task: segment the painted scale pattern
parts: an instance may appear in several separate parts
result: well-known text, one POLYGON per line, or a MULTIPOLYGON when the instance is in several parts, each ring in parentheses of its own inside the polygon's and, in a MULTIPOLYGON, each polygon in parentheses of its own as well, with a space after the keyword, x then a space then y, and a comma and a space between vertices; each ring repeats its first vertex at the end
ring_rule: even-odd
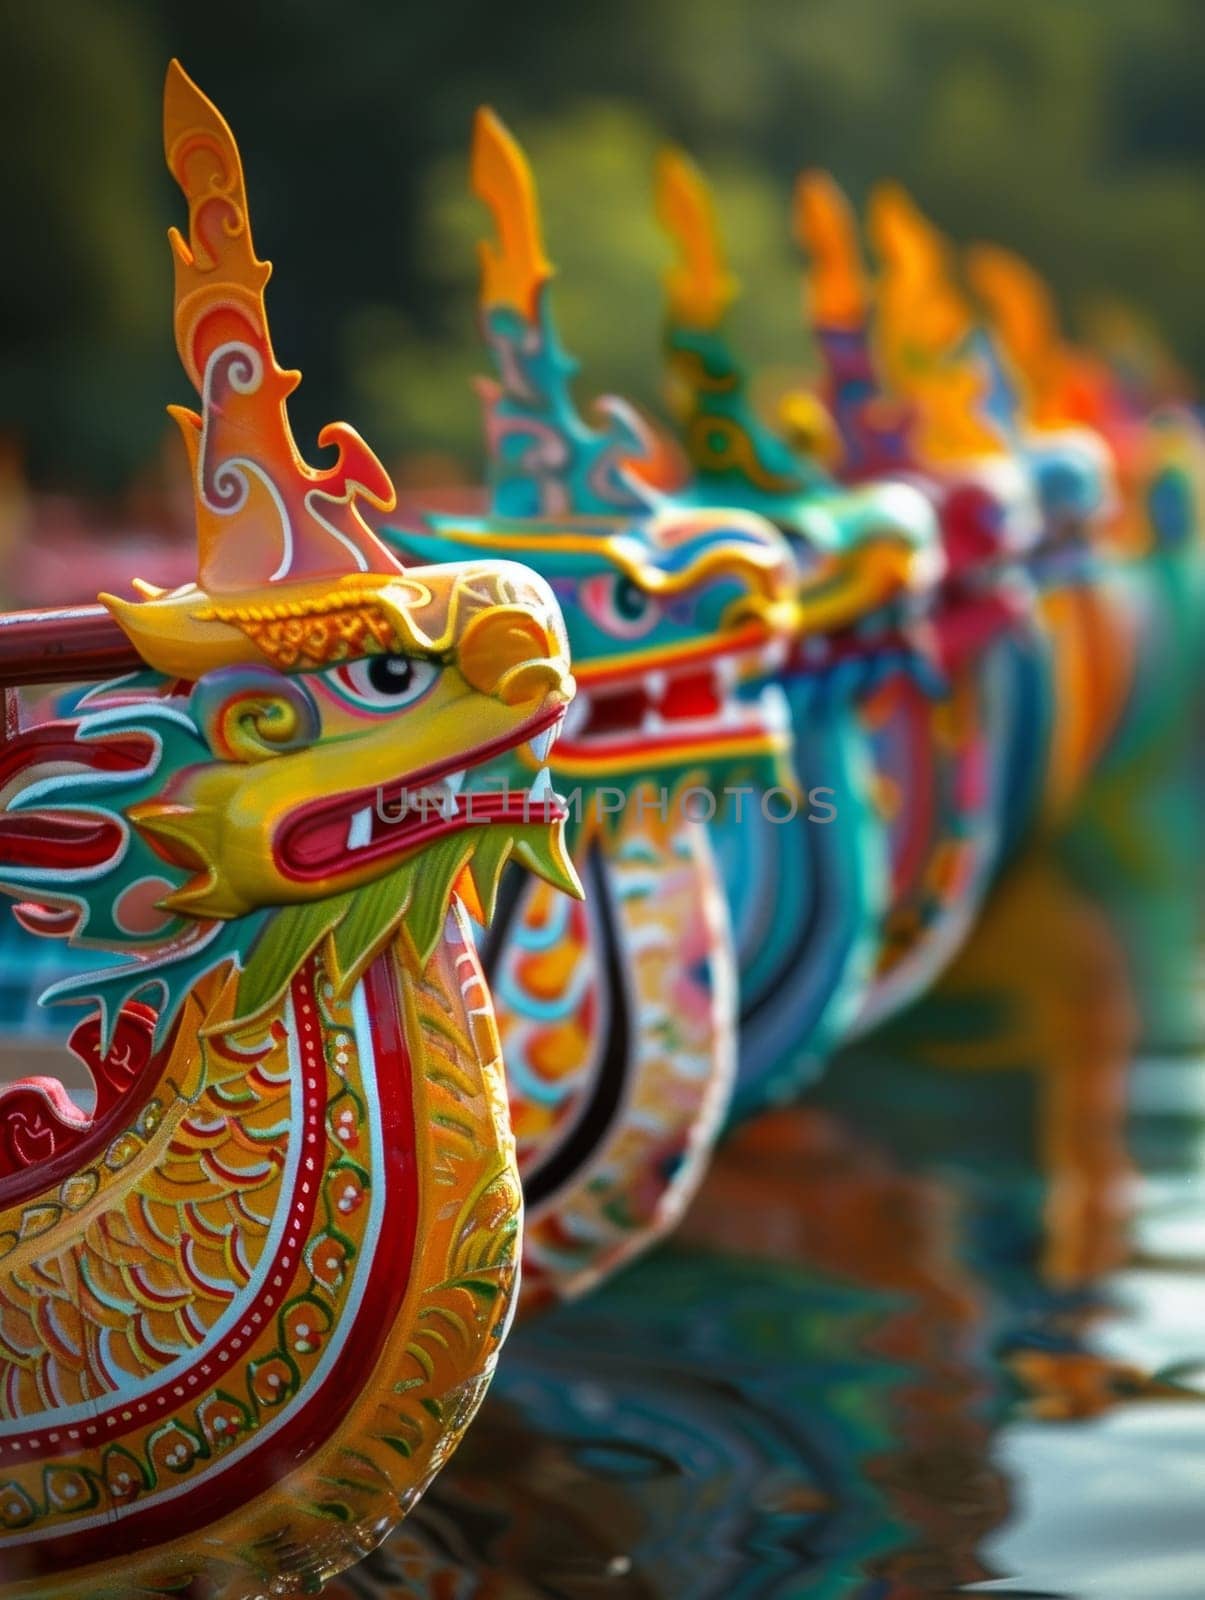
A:
POLYGON ((998 820, 992 806, 995 711, 988 664, 972 661, 951 681, 947 694, 936 701, 904 674, 891 678, 861 707, 870 742, 879 764, 880 798, 890 813, 892 890, 890 907, 884 919, 878 968, 857 1023, 859 1031, 876 1025, 922 992, 948 964, 972 925, 997 858, 998 820))
POLYGON ((735 1067, 733 958, 729 925, 705 826, 659 815, 652 795, 636 794, 612 832, 586 835, 576 849, 590 904, 565 914, 564 900, 530 883, 490 980, 497 1004, 527 1206, 521 1300, 524 1309, 582 1293, 674 1226, 696 1189, 730 1097, 735 1067))
POLYGON ((342 1002, 317 956, 298 972, 271 1020, 222 1032, 223 988, 194 991, 149 1097, 85 1165, 0 1212, 0 1545, 9 1594, 104 1597, 177 1592, 181 1581, 203 1572, 218 1594, 262 1592, 233 1585, 258 1573, 274 1594, 303 1593, 378 1541, 449 1455, 486 1389, 515 1288, 520 1198, 513 1170, 497 1035, 463 912, 453 909, 431 964, 420 975, 399 940, 342 1002), (130 1551, 156 1538, 166 1540, 140 1562, 130 1551), (103 1563, 122 1551, 121 1577, 103 1563), (286 1480, 263 1494, 269 1470, 286 1480))

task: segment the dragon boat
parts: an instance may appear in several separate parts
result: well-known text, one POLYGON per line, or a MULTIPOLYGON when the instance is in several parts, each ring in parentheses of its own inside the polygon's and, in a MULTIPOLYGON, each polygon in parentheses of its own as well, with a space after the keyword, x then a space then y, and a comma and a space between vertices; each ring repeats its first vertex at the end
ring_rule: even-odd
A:
MULTIPOLYGON (((845 819, 831 834, 811 823, 800 831, 799 865, 778 859, 791 841, 780 828, 728 838, 737 926, 749 930, 741 972, 747 974, 739 1112, 753 1110, 807 1082, 838 1038, 882 1019, 920 992, 945 963, 969 927, 987 882, 996 842, 991 794, 1002 759, 994 742, 1003 718, 995 676, 983 663, 995 640, 1022 619, 1013 595, 986 582, 971 591, 960 579, 963 557, 944 504, 902 454, 892 465, 846 484, 835 478, 799 436, 800 398, 794 396, 792 438, 784 439, 758 417, 723 325, 734 293, 706 183, 686 158, 673 151, 661 159, 658 207, 679 253, 669 284, 666 353, 693 476, 688 492, 704 504, 733 503, 760 508, 790 537, 798 559, 800 608, 810 623, 783 669, 802 773, 840 786, 845 819), (749 855, 768 857, 779 888, 772 918, 749 897, 762 875, 750 870, 749 855), (861 861, 860 890, 835 903, 826 885, 853 877, 861 861), (798 933, 815 946, 810 963, 797 959, 798 933)), ((1025 525, 1004 461, 976 477, 972 504, 980 521, 1025 525)), ((835 286, 826 280, 820 291, 831 301, 835 286)), ((957 503, 964 521, 970 494, 957 503)))
POLYGON ((497 238, 482 246, 481 321, 497 377, 483 386, 492 506, 487 518, 430 516, 431 532, 388 529, 385 536, 407 556, 427 561, 486 554, 516 557, 543 573, 564 609, 578 694, 547 759, 556 784, 578 799, 569 823, 572 855, 589 893, 581 906, 511 878, 484 950, 502 1033, 527 1210, 523 1281, 525 1306, 578 1294, 665 1233, 694 1191, 728 1108, 735 1062, 736 982, 728 915, 705 821, 739 787, 747 813, 770 788, 791 799, 789 718, 772 676, 788 650, 796 622, 794 568, 788 547, 771 524, 750 511, 699 508, 649 490, 631 468, 649 445, 634 414, 618 400, 601 402, 597 427, 582 418, 569 388, 573 367, 557 339, 533 178, 519 146, 491 113, 482 111, 475 126, 473 185, 494 216, 497 238))
POLYGON ((345 423, 322 430, 335 464, 315 470, 300 459, 285 409, 300 376, 277 365, 263 301, 269 268, 253 250, 241 164, 227 124, 175 63, 164 92, 166 160, 190 207, 187 237, 173 230, 176 342, 201 410, 175 408, 196 490, 197 581, 51 617, 2 619, 0 648, 10 680, 32 633, 45 647, 24 673, 63 680, 129 669, 79 694, 61 717, 22 729, 10 714, 1 751, 0 879, 26 929, 124 956, 101 972, 64 978, 55 997, 85 1008, 71 1040, 96 1084, 89 1115, 47 1079, 12 1084, 0 1097, 0 1568, 5 1596, 308 1595, 383 1539, 447 1458, 481 1401, 514 1307, 522 1206, 496 1024, 465 907, 485 915, 510 855, 574 893, 559 804, 512 790, 433 810, 407 801, 555 730, 573 693, 563 621, 547 583, 528 569, 485 553, 456 565, 404 566, 365 520, 394 505, 393 485, 366 443, 345 423))

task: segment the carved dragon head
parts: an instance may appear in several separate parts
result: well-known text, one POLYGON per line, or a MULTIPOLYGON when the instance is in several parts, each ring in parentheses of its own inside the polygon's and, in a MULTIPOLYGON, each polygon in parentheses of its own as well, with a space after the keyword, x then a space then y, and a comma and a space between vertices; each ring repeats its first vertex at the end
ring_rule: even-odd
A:
POLYGON ((1074 415, 1075 359, 1061 337, 1053 296, 1037 272, 1014 253, 983 245, 967 253, 967 276, 986 312, 992 336, 989 348, 1012 398, 1011 416, 1018 443, 1032 465, 1046 521, 1056 528, 1098 521, 1116 508, 1118 498, 1111 455, 1102 436, 1074 415))
POLYGON ((658 164, 656 192, 659 217, 677 252, 677 261, 667 276, 666 347, 671 387, 694 477, 690 493, 702 504, 733 503, 769 516, 791 540, 800 568, 798 596, 802 634, 811 638, 856 622, 904 594, 924 591, 940 577, 945 567, 931 502, 913 486, 897 479, 852 486, 837 483, 817 458, 827 427, 814 401, 803 419, 804 396, 789 396, 786 419, 791 441, 779 436, 760 419, 749 399, 747 376, 727 340, 724 323, 738 286, 727 265, 711 192, 701 172, 680 150, 664 150, 658 164))
POLYGON ((188 238, 172 229, 178 353, 201 398, 200 412, 172 408, 187 445, 197 504, 198 578, 171 593, 136 584, 140 600, 101 596, 148 669, 79 696, 63 721, 30 729, 0 751, 0 880, 27 927, 134 958, 99 975, 65 978, 49 994, 99 1003, 106 1030, 133 996, 152 997, 163 1029, 197 979, 226 963, 236 982, 233 1018, 251 1018, 275 999, 300 961, 323 940, 332 970, 348 986, 399 926, 424 960, 438 936, 453 886, 488 913, 501 868, 512 853, 560 886, 580 893, 562 850, 563 813, 545 808, 532 819, 518 794, 457 798, 467 771, 557 726, 573 693, 563 621, 547 584, 528 568, 483 556, 461 564, 404 568, 364 519, 395 504, 384 467, 350 426, 333 423, 318 438, 337 453, 333 465, 315 470, 300 459, 285 405, 301 376, 276 364, 262 296, 271 269, 253 251, 241 165, 233 137, 220 115, 174 62, 164 92, 167 163, 189 202, 188 238))
POLYGON ((1026 555, 1043 532, 1033 479, 1010 442, 1007 397, 992 350, 950 274, 948 246, 898 185, 882 185, 872 196, 868 228, 882 267, 873 280, 864 263, 858 223, 846 197, 830 175, 814 170, 801 175, 796 192, 796 232, 811 261, 807 305, 825 370, 825 391, 840 437, 843 475, 859 480, 890 471, 915 480, 938 509, 949 578, 955 582, 1026 555))
POLYGON ((551 317, 549 280, 532 177, 521 150, 492 112, 482 111, 476 122, 472 167, 474 187, 493 213, 498 239, 482 244, 481 320, 498 378, 483 385, 494 509, 485 519, 436 518, 433 534, 393 534, 400 547, 428 559, 486 551, 527 560, 548 579, 565 613, 579 695, 555 749, 554 771, 582 786, 704 771, 713 783, 735 768, 761 769, 769 782, 777 781, 790 744, 781 698, 771 686, 744 696, 737 686, 774 668, 794 627, 793 566, 788 548, 766 520, 749 512, 707 509, 655 494, 638 480, 631 463, 649 448, 644 426, 621 401, 601 401, 597 428, 580 416, 569 389, 574 367, 558 341, 551 317))
POLYGON ((888 383, 905 397, 914 414, 916 450, 923 463, 978 490, 981 501, 978 543, 986 556, 1022 554, 1034 545, 1042 534, 1040 483, 1014 448, 1012 403, 993 347, 956 280, 951 247, 901 185, 886 182, 872 191, 867 230, 882 267, 876 284, 877 346, 888 383))

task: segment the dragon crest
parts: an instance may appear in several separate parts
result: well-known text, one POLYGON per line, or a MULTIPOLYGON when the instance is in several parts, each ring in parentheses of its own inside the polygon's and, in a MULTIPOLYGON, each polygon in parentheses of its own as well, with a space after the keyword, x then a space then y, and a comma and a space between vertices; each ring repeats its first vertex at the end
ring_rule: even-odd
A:
POLYGON ((222 117, 174 63, 164 101, 166 159, 190 206, 187 237, 173 229, 176 343, 201 409, 170 408, 185 439, 194 487, 198 536, 197 580, 169 593, 136 583, 139 598, 100 597, 144 659, 146 670, 79 695, 59 721, 23 732, 5 748, 0 880, 26 927, 131 958, 96 974, 64 978, 44 998, 98 1004, 106 1048, 122 1008, 139 996, 155 1005, 160 1037, 202 975, 225 967, 233 986, 229 1016, 250 1019, 276 999, 300 962, 323 940, 344 986, 350 986, 392 933, 403 926, 420 956, 431 952, 453 884, 487 910, 503 865, 513 853, 563 887, 577 889, 559 840, 563 814, 548 804, 530 813, 522 794, 457 799, 466 769, 557 724, 572 693, 565 634, 550 588, 530 569, 491 559, 407 569, 367 522, 396 503, 387 471, 353 428, 339 422, 322 429, 318 444, 336 449, 335 464, 318 470, 301 459, 286 408, 301 376, 277 363, 263 298, 271 267, 254 254, 239 152, 222 117))

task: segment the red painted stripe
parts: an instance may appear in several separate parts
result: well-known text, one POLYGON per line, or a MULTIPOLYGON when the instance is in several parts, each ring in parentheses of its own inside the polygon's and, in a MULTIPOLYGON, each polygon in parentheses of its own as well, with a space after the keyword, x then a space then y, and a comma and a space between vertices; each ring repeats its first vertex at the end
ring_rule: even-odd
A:
MULTIPOLYGON (((288 1199, 289 1219, 259 1295, 248 1306, 238 1325, 222 1341, 199 1350, 192 1366, 174 1373, 169 1380, 135 1400, 117 1398, 100 1408, 94 1420, 57 1429, 52 1417, 31 1424, 27 1432, 0 1438, 0 1468, 9 1463, 42 1459, 89 1442, 107 1443, 158 1418, 167 1419, 177 1411, 186 1395, 205 1393, 275 1313, 284 1298, 283 1289, 312 1230, 321 1161, 314 1153, 302 1156, 297 1188, 288 1199), (304 1179, 311 1180, 305 1193, 304 1179), (249 1324, 250 1334, 241 1332, 249 1324)), ((299 1018, 303 1007, 309 1005, 309 1019, 298 1027, 302 1051, 302 1137, 315 1132, 314 1152, 324 1135, 323 1116, 326 1100, 325 1067, 312 984, 312 971, 309 967, 294 978, 291 993, 299 1018)), ((183 1245, 184 1268, 189 1271, 192 1238, 186 1234, 183 1245)), ((212 1294, 210 1286, 196 1280, 203 1293, 212 1294)))
POLYGON ((931 701, 914 681, 902 675, 892 686, 896 701, 886 729, 888 760, 881 764, 889 777, 895 778, 904 809, 890 833, 893 860, 891 866, 894 899, 902 899, 911 894, 922 876, 925 862, 931 850, 936 823, 935 770, 946 762, 933 723, 935 712, 931 701))
MULTIPOLYGON (((56 1151, 50 1158, 4 1171, 8 1157, 0 1150, 0 1210, 5 1210, 49 1191, 64 1180, 85 1169, 105 1149, 117 1133, 124 1131, 140 1114, 159 1085, 170 1058, 181 1023, 176 1020, 163 1047, 149 1056, 122 1093, 114 1095, 103 1065, 98 1068, 84 1055, 80 1056, 97 1086, 98 1107, 106 1096, 111 1101, 82 1128, 63 1121, 53 1128, 56 1151)), ((136 1023, 140 1017, 154 1019, 154 1013, 138 1002, 129 1002, 124 1009, 136 1023)), ((96 1014, 77 1025, 73 1039, 85 1028, 92 1028, 99 1039, 99 1020, 96 1014)), ((0 1131, 2 1135, 8 1102, 5 1092, 0 1090, 0 1131)), ((62 1086, 55 1081, 57 1090, 71 1103, 62 1086)))
MULTIPOLYGON (((358 1395, 399 1315, 413 1268, 420 1205, 413 1094, 413 1068, 405 1037, 397 974, 388 950, 369 969, 363 981, 373 1034, 382 1124, 382 1165, 372 1181, 385 1184, 385 1208, 360 1311, 328 1376, 273 1438, 226 1472, 198 1479, 193 1490, 169 1503, 131 1504, 113 1525, 6 1551, 1 1543, 7 1577, 60 1574, 76 1566, 123 1555, 184 1536, 233 1512, 304 1462, 325 1442, 344 1414, 350 1397, 358 1395)), ((294 980, 293 997, 301 1016, 301 993, 312 994, 312 964, 294 980)), ((325 1147, 325 1083, 317 1125, 325 1147)), ((305 1046, 308 1037, 302 1029, 303 1075, 308 1082, 305 1046)), ((227 1368, 209 1375, 214 1386, 227 1368)), ((106 1441, 119 1431, 104 1431, 106 1441)), ((312 1130, 307 1115, 306 1138, 312 1130)))

